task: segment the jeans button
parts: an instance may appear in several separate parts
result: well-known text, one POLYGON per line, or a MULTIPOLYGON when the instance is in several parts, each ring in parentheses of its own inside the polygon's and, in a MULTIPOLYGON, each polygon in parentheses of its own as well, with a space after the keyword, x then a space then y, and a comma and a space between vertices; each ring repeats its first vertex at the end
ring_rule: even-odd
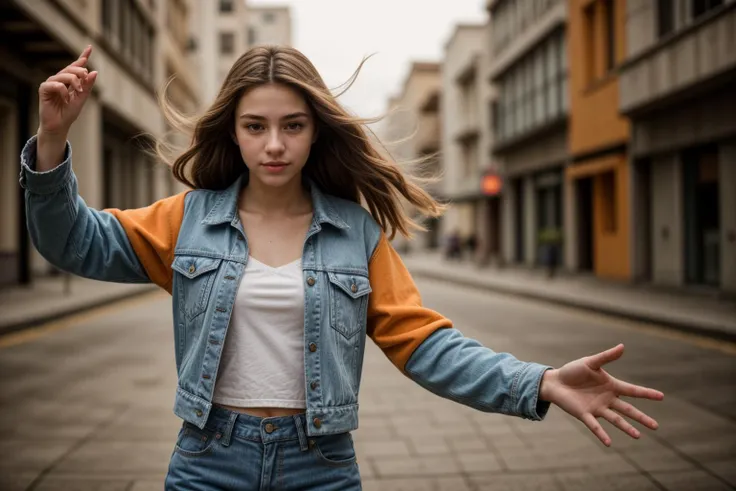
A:
POLYGON ((274 427, 273 424, 269 423, 267 423, 264 428, 266 432, 266 433, 270 434, 274 431, 274 427))
POLYGON ((310 342, 309 347, 310 352, 316 352, 317 350, 317 345, 315 343, 311 343, 310 342))
POLYGON ((310 286, 314 286, 314 285, 316 282, 316 280, 312 277, 311 276, 307 278, 307 284, 310 286))
POLYGON ((322 423, 320 419, 318 418, 314 418, 313 421, 313 425, 317 428, 319 429, 321 427, 322 423))

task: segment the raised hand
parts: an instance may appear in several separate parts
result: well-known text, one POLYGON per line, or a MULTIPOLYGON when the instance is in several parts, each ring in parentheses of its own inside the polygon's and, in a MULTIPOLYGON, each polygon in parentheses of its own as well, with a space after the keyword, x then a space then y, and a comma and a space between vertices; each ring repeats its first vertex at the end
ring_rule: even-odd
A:
POLYGON ((596 419, 602 417, 621 430, 634 438, 639 438, 640 432, 622 416, 626 416, 653 430, 658 429, 658 422, 618 397, 623 396, 648 399, 660 401, 664 396, 662 392, 621 381, 613 377, 604 370, 602 366, 620 358, 624 351, 624 346, 621 344, 606 351, 570 362, 559 369, 546 371, 540 390, 540 399, 551 402, 581 421, 608 447, 611 443, 611 439, 596 419))
POLYGON ((65 139, 70 127, 80 114, 81 110, 89 95, 98 73, 94 71, 89 73, 85 67, 93 48, 89 45, 82 53, 78 59, 68 66, 42 83, 39 88, 39 132, 48 136, 57 135, 65 139))

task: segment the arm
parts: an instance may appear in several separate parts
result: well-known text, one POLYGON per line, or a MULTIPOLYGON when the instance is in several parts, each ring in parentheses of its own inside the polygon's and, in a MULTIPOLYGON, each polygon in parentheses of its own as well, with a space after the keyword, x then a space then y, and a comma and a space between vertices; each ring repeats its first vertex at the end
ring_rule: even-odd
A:
POLYGON ((33 244, 46 259, 59 268, 77 275, 98 280, 135 283, 152 281, 169 292, 171 287, 173 253, 184 211, 185 192, 160 201, 148 207, 134 210, 97 210, 89 208, 78 193, 77 181, 72 169, 71 146, 66 142, 61 164, 45 172, 35 172, 38 146, 34 135, 22 151, 20 183, 25 190, 27 224, 33 244))
POLYGON ((550 367, 520 361, 508 353, 497 353, 474 340, 463 336, 458 330, 454 329, 450 320, 422 305, 419 293, 407 269, 384 235, 382 233, 369 265, 372 292, 369 299, 368 318, 368 334, 394 364, 407 376, 423 387, 438 395, 486 412, 496 412, 536 420, 543 419, 550 404, 539 400, 539 389, 543 374, 550 367))

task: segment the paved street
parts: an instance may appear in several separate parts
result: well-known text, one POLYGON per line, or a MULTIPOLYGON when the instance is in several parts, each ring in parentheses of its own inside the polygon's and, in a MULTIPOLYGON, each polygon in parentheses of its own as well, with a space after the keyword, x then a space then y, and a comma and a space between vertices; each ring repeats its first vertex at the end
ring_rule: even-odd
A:
MULTIPOLYGON (((361 395, 360 429, 354 434, 365 490, 542 490, 679 490, 688 491, 736 489, 736 349, 733 345, 697 339, 648 326, 428 280, 418 280, 426 304, 448 315, 462 332, 499 351, 510 351, 520 358, 555 365, 624 342, 628 350, 623 359, 609 368, 613 375, 665 391, 665 402, 639 404, 661 423, 661 429, 635 442, 605 423, 614 445, 607 450, 579 424, 553 407, 545 422, 534 423, 514 418, 480 413, 441 399, 416 386, 394 369, 372 344, 368 349, 361 395)), ((0 340, 0 490, 139 491, 160 490, 180 422, 172 414, 175 377, 168 296, 156 293, 58 322, 39 332, 24 332, 0 340)))

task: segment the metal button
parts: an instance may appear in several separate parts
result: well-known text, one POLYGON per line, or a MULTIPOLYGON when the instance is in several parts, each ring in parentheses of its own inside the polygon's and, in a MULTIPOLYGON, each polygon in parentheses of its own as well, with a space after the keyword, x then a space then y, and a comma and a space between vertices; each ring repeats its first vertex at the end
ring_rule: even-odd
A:
POLYGON ((275 430, 274 425, 270 423, 267 423, 264 428, 267 433, 270 434, 275 430))
POLYGON ((308 277, 307 279, 307 283, 309 286, 313 286, 316 282, 316 280, 312 277, 308 277))
POLYGON ((194 264, 190 265, 189 269, 189 273, 194 273, 196 269, 194 265, 192 265, 194 264))
POLYGON ((351 291, 354 293, 356 293, 358 289, 356 284, 353 284, 351 287, 351 291))
POLYGON ((240 234, 237 235, 237 240, 242 241, 244 240, 244 237, 240 234))
POLYGON ((317 345, 314 343, 310 343, 309 348, 310 352, 316 352, 317 348, 317 345))
POLYGON ((318 383, 316 381, 312 381, 310 385, 310 386, 312 390, 316 390, 318 386, 318 383))
POLYGON ((195 414, 196 414, 197 417, 201 417, 203 414, 204 413, 200 410, 196 410, 195 414))
POLYGON ((314 418, 313 421, 313 423, 316 428, 320 428, 322 424, 321 420, 318 418, 314 418))

